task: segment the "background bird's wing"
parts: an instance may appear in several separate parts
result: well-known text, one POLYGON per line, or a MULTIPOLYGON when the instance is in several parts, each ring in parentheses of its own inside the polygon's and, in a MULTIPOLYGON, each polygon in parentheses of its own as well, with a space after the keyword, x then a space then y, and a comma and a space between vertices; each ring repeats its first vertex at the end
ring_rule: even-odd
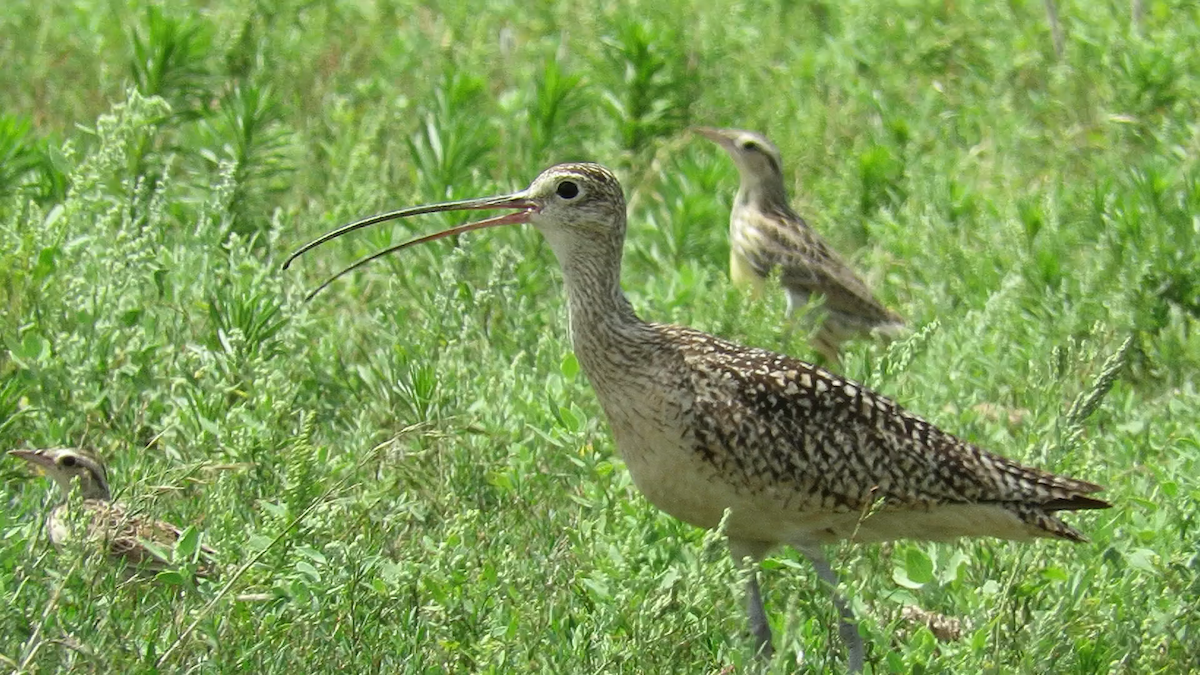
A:
MULTIPOLYGON (((89 500, 83 504, 91 516, 88 532, 88 538, 104 547, 109 555, 123 559, 129 566, 150 571, 159 571, 170 566, 169 556, 183 531, 176 526, 167 522, 146 517, 132 512, 120 503, 95 500, 89 500)), ((208 557, 215 556, 215 551, 207 546, 201 546, 201 551, 208 557)), ((200 572, 203 576, 205 571, 202 566, 200 572)))
POLYGON ((773 226, 762 224, 761 229, 767 245, 757 247, 755 254, 746 256, 756 268, 767 269, 766 277, 776 266, 780 269, 781 282, 784 287, 795 293, 807 295, 819 294, 825 296, 825 306, 828 311, 862 318, 870 323, 903 323, 901 317, 885 307, 874 295, 868 286, 846 262, 798 215, 788 209, 750 216, 773 222, 773 226))
POLYGON ((123 559, 129 566, 155 571, 166 568, 169 564, 167 556, 179 535, 169 526, 147 520, 131 512, 121 504, 114 502, 90 500, 83 504, 91 516, 88 531, 88 539, 103 547, 109 555, 123 559), (153 547, 146 546, 145 542, 151 543, 153 547))

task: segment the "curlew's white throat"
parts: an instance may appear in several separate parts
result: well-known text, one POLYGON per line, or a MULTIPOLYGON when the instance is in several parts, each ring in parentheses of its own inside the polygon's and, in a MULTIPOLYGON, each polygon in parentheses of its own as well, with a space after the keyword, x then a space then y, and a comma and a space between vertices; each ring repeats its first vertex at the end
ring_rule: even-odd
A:
MULTIPOLYGON (((958 439, 856 383, 799 360, 730 342, 686 327, 649 323, 639 318, 621 290, 619 279, 627 209, 619 181, 609 170, 595 163, 558 164, 539 175, 527 189, 505 196, 415 207, 386 213, 344 226, 300 248, 284 263, 285 268, 306 251, 349 232, 389 220, 444 211, 506 209, 512 212, 412 240, 360 260, 348 269, 409 246, 486 227, 527 223, 543 234, 561 266, 568 297, 574 349, 608 419, 617 446, 639 490, 658 508, 697 527, 712 528, 724 520, 734 558, 758 560, 778 545, 791 544, 811 559, 823 580, 836 587, 837 578, 821 553, 821 545, 846 539, 874 542, 905 538, 944 540, 967 535, 1022 540, 1043 537, 1083 542, 1083 536, 1057 516, 1060 511, 1106 508, 1108 503, 1085 495, 1102 490, 1098 485, 1027 468, 958 439)), ((760 653, 771 653, 771 637, 755 573, 748 584, 749 621, 760 653)), ((864 648, 849 608, 834 591, 852 672, 863 668, 864 648)))

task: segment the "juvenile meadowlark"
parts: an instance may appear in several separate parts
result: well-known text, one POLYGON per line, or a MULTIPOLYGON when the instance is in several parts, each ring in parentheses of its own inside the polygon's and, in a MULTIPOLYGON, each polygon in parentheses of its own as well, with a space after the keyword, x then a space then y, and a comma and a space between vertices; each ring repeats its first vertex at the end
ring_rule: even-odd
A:
MULTIPOLYGON (((171 567, 171 561, 162 555, 172 550, 182 533, 178 527, 166 522, 150 519, 131 512, 123 505, 112 500, 106 469, 100 458, 84 450, 65 448, 12 450, 8 453, 40 469, 61 487, 68 499, 52 509, 47 519, 47 531, 52 542, 59 547, 80 539, 103 551, 111 560, 122 562, 130 572, 154 573, 171 567)), ((208 576, 211 570, 202 564, 196 571, 198 576, 208 576)), ((216 552, 206 546, 201 546, 201 553, 211 558, 216 552)))

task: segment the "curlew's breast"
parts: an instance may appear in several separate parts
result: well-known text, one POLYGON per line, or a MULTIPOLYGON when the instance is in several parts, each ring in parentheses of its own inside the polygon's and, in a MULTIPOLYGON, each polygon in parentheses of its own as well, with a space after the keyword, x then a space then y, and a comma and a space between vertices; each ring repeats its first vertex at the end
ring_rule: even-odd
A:
POLYGON ((599 384, 596 389, 611 426, 617 448, 640 492, 655 506, 670 515, 695 526, 713 528, 718 526, 726 510, 731 511, 727 526, 729 534, 771 541, 785 532, 806 529, 807 516, 797 510, 793 494, 783 494, 774 489, 753 489, 697 450, 692 428, 691 403, 685 392, 650 380, 639 385, 627 383, 616 392, 599 384))

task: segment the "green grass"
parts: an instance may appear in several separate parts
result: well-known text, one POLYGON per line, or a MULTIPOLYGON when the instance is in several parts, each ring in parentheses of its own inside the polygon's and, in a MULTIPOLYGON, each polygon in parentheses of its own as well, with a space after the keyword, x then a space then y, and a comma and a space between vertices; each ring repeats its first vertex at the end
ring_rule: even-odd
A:
MULTIPOLYGON (((492 231, 398 255, 344 279, 307 305, 302 294, 358 255, 455 221, 433 216, 337 241, 283 274, 278 265, 295 246, 335 225, 382 209, 517 189, 554 161, 592 159, 619 171, 632 207, 623 284, 644 317, 693 325, 750 344, 812 356, 802 339, 781 339, 782 297, 749 304, 727 283, 725 226, 737 172, 716 147, 682 134, 689 123, 762 129, 778 143, 800 209, 919 330, 895 348, 852 344, 844 370, 953 432, 1016 459, 1104 484, 1115 509, 1071 516, 1092 543, 847 546, 830 551, 859 610, 872 673, 1175 673, 1200 671, 1200 331, 1200 126, 1200 12, 1193 3, 1148 0, 1141 36, 1129 26, 1127 3, 1060 3, 1066 50, 1056 58, 1041 2, 626 3, 601 11, 586 4, 330 2, 148 4, 12 0, 0 19, 0 448, 88 443, 107 457, 118 496, 163 518, 196 525, 221 555, 217 581, 137 583, 78 551, 54 551, 40 523, 55 491, 5 457, 0 559, 0 661, 22 672, 753 672, 737 576, 720 540, 659 513, 636 492, 618 457, 595 398, 571 357, 558 266, 533 230, 492 231), (905 603, 963 619, 964 639, 944 645, 899 618, 905 603)), ((784 550, 767 565, 767 603, 782 651, 770 672, 840 670, 845 662, 830 601, 798 554, 784 550)))

